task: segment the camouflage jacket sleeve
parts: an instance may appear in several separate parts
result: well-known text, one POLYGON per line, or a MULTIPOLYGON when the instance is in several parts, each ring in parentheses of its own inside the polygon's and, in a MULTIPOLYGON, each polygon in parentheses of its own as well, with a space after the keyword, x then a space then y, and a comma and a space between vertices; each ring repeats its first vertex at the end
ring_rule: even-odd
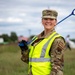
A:
POLYGON ((64 62, 63 55, 65 48, 65 41, 61 38, 56 38, 55 41, 54 41, 50 51, 51 59, 51 63, 52 69, 50 75, 63 75, 63 70, 64 62))
POLYGON ((21 51, 21 56, 22 54, 21 60, 24 62, 28 63, 29 61, 29 59, 28 54, 29 56, 28 50, 24 51, 21 51))

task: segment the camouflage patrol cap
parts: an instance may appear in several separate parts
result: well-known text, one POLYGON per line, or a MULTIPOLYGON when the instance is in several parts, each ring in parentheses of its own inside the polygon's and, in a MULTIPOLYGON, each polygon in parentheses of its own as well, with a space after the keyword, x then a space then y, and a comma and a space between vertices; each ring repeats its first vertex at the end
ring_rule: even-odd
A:
POLYGON ((54 10, 50 10, 48 8, 47 10, 43 10, 42 13, 42 18, 50 18, 57 19, 58 13, 58 12, 54 10))

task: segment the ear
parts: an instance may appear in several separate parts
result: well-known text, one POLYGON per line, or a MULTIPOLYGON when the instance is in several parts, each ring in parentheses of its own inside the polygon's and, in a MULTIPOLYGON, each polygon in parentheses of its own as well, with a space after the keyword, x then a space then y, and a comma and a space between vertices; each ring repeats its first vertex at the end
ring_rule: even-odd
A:
POLYGON ((41 19, 41 22, 43 26, 43 19, 41 19))

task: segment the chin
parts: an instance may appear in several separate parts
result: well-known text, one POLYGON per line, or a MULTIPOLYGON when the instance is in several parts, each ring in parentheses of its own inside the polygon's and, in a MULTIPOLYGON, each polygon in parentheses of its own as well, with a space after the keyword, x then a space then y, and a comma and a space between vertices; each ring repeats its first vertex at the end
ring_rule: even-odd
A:
POLYGON ((53 28, 46 28, 46 30, 51 30, 53 28))

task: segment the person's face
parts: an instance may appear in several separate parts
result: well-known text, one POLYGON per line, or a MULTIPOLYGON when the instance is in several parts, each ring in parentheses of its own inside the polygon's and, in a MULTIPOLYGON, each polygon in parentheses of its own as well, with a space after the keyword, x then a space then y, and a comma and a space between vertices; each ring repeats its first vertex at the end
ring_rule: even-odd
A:
POLYGON ((44 25, 45 30, 49 30, 53 29, 56 25, 57 21, 56 19, 47 18, 43 18, 42 21, 43 27, 44 25))

